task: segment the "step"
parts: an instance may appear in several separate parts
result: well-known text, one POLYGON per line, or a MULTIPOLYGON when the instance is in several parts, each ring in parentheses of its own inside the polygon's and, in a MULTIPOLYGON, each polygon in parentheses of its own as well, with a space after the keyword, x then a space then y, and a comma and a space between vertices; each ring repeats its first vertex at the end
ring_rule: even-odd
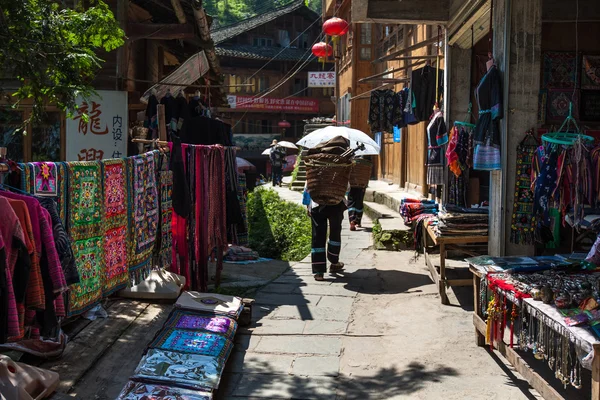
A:
POLYGON ((364 213, 368 216, 373 220, 385 219, 392 218, 400 218, 401 220, 401 215, 397 212, 389 208, 384 205, 369 201, 364 201, 364 213))
POLYGON ((375 248, 379 250, 400 251, 413 249, 413 233, 411 227, 405 225, 402 216, 397 212, 384 205, 369 201, 365 201, 363 204, 364 213, 373 220, 378 222, 381 228, 381 233, 374 236, 375 248))

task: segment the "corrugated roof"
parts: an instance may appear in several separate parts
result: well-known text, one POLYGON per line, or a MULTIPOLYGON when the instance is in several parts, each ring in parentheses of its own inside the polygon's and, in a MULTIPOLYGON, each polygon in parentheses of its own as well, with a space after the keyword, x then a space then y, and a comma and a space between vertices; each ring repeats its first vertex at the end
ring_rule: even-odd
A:
POLYGON ((304 8, 314 14, 316 19, 319 15, 305 6, 304 0, 296 0, 282 7, 276 9, 270 12, 264 13, 229 26, 221 28, 217 28, 211 31, 211 36, 215 44, 216 45, 248 31, 270 22, 280 17, 303 8, 304 8))
POLYGON ((248 45, 229 45, 231 46, 216 47, 216 54, 221 57, 231 57, 248 59, 263 60, 276 59, 274 60, 289 61, 306 60, 309 56, 314 57, 309 49, 287 48, 283 49, 280 47, 256 47, 248 45))

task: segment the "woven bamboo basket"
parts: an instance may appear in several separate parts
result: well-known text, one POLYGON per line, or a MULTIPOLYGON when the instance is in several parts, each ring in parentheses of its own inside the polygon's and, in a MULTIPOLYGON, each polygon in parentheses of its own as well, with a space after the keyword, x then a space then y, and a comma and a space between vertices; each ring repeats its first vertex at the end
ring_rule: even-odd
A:
POLYGON ((361 159, 356 159, 353 163, 349 179, 350 186, 353 187, 366 188, 371 177, 372 164, 369 160, 361 159))
POLYGON ((304 157, 307 174, 307 189, 313 201, 320 205, 338 205, 344 198, 347 190, 352 163, 349 158, 337 155, 325 154, 318 154, 304 157))

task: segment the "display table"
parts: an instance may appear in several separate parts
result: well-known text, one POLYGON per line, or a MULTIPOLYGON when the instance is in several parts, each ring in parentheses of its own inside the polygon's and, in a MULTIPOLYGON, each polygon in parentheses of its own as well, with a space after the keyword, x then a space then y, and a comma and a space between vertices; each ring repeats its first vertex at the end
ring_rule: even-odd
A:
MULTIPOLYGON (((591 400, 600 400, 600 343, 593 335, 583 328, 567 327, 561 314, 552 306, 528 298, 522 300, 528 307, 532 308, 554 322, 559 329, 568 329, 571 342, 580 344, 585 352, 587 352, 592 371, 591 394, 591 400)), ((553 387, 512 348, 503 340, 495 342, 495 347, 506 359, 528 382, 545 400, 566 400, 563 396, 553 387)), ((473 276, 472 280, 474 295, 474 309, 473 322, 475 329, 475 338, 477 346, 485 346, 487 325, 482 314, 481 293, 481 280, 485 279, 487 272, 481 268, 470 264, 469 269, 473 276)))
POLYGON ((446 252, 453 249, 463 251, 465 251, 453 245, 463 245, 477 243, 488 243, 488 236, 437 236, 434 231, 432 226, 427 226, 427 235, 423 235, 423 251, 426 264, 434 281, 438 288, 442 304, 446 305, 449 304, 446 289, 447 286, 471 286, 471 279, 447 279, 446 274, 446 252), (435 246, 439 246, 440 258, 440 262, 439 273, 433 264, 430 255, 428 254, 427 239, 429 235, 435 246))

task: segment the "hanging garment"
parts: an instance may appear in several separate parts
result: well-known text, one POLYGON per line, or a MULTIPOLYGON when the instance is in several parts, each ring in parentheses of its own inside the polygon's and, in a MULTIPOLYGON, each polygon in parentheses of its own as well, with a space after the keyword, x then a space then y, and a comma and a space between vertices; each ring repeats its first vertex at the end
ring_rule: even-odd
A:
POLYGON ((369 115, 368 122, 371 128, 371 132, 390 132, 393 130, 395 94, 392 90, 378 90, 371 92, 369 115))
POLYGON ((161 99, 160 104, 165 105, 165 121, 167 128, 167 133, 169 134, 174 131, 177 123, 175 119, 176 107, 176 101, 172 94, 169 92, 161 99))
POLYGON ((239 246, 248 246, 248 230, 247 207, 247 194, 246 177, 242 174, 238 174, 238 198, 240 203, 240 207, 242 215, 242 221, 236 228, 238 243, 239 246))
POLYGON ((105 297, 126 287, 129 282, 129 273, 127 259, 129 238, 128 229, 129 196, 127 192, 127 168, 125 159, 115 159, 111 160, 102 160, 102 165, 104 185, 104 211, 105 219, 104 226, 106 230, 104 237, 104 266, 102 288, 105 297))
POLYGON ((229 147, 225 149, 225 162, 226 210, 226 222, 228 234, 228 242, 234 244, 238 244, 237 231, 237 225, 243 222, 243 219, 238 194, 238 182, 236 160, 236 149, 233 147, 229 147))
POLYGON ((148 276, 152 268, 151 260, 159 224, 158 205, 158 192, 156 178, 156 168, 158 156, 158 150, 140 155, 128 158, 129 179, 131 202, 131 210, 128 223, 131 231, 131 240, 128 260, 129 270, 129 278, 132 284, 137 284, 148 276))
POLYGON ((528 134, 519 144, 517 148, 517 159, 516 168, 515 191, 511 227, 510 241, 515 244, 528 245, 534 244, 534 231, 535 227, 534 208, 534 195, 531 189, 531 176, 530 176, 534 155, 538 146, 532 135, 528 134))
POLYGON ((479 118, 476 125, 474 136, 475 149, 474 154, 474 169, 479 170, 497 170, 501 169, 500 153, 501 140, 499 124, 499 120, 503 118, 502 97, 502 91, 499 71, 494 64, 487 72, 476 89, 475 93, 479 108, 479 118))
POLYGON ((78 315, 93 307, 102 297, 102 289, 104 266, 104 212, 102 175, 100 163, 96 162, 68 162, 70 188, 68 225, 77 267, 80 275, 80 283, 70 286, 68 316, 78 315))
POLYGON ((173 130, 179 137, 183 137, 187 136, 185 132, 189 123, 191 116, 188 103, 184 96, 181 95, 176 98, 175 102, 175 106, 173 115, 173 119, 175 122, 175 126, 173 130))
POLYGON ((444 179, 444 150, 443 146, 448 143, 447 131, 444 119, 441 112, 436 112, 427 128, 428 139, 427 178, 427 183, 430 185, 441 185, 445 184, 444 179))
POLYGON ((443 70, 437 71, 435 67, 427 66, 422 68, 412 71, 411 78, 411 92, 413 93, 415 101, 415 108, 414 113, 417 120, 422 121, 428 121, 433 113, 433 107, 440 100, 436 98, 436 91, 438 95, 443 93, 443 70))
POLYGON ((172 200, 173 184, 173 172, 169 170, 169 158, 168 154, 160 154, 159 159, 158 177, 160 197, 159 209, 160 221, 158 239, 156 247, 157 265, 161 268, 170 268, 172 263, 173 243, 173 234, 172 230, 173 210, 172 200))

